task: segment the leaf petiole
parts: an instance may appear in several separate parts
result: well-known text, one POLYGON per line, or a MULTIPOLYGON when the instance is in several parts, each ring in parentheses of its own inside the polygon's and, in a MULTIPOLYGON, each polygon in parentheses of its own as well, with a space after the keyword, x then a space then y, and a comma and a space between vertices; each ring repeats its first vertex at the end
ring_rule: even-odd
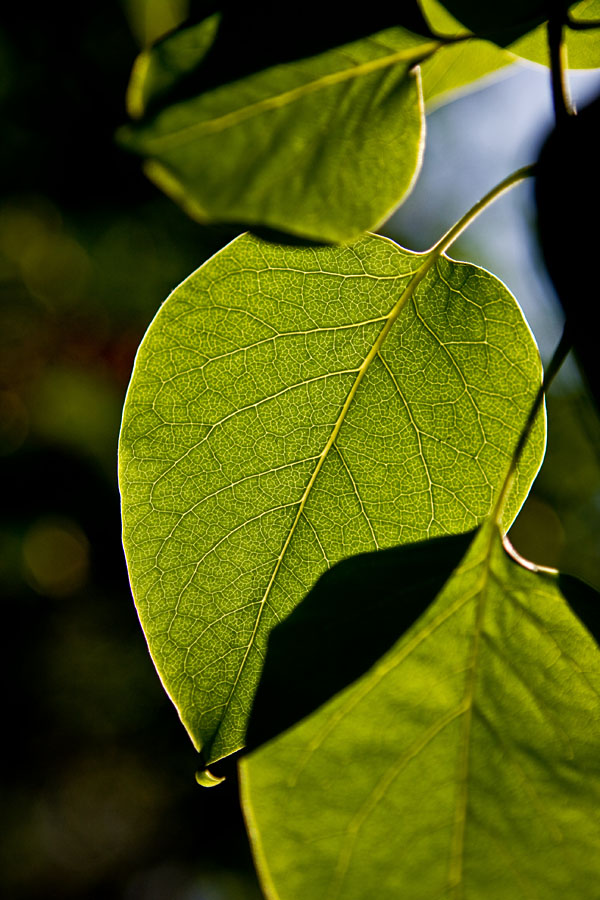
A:
POLYGON ((505 192, 526 178, 534 176, 536 171, 536 165, 532 164, 521 168, 512 173, 494 187, 466 213, 462 216, 460 220, 448 230, 436 244, 428 251, 428 255, 433 253, 437 257, 441 256, 461 234, 474 220, 483 211, 505 192))

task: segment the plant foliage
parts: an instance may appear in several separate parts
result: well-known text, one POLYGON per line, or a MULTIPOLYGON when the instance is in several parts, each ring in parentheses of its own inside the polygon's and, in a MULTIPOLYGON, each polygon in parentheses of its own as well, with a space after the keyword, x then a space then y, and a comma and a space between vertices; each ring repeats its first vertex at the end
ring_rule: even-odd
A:
MULTIPOLYGON (((462 1, 406 3, 401 21, 390 21, 380 6, 316 36, 304 25, 276 46, 265 40, 262 14, 276 5, 259 3, 251 16, 230 3, 178 28, 137 59, 127 97, 133 121, 120 132, 121 142, 147 159, 147 173, 199 221, 243 223, 261 232, 237 237, 189 277, 163 304, 140 346, 124 410, 120 449, 124 542, 134 596, 153 659, 205 766, 248 746, 242 765, 243 802, 262 884, 270 898, 347 900, 368 896, 429 898, 586 897, 600 876, 600 834, 596 812, 600 798, 600 659, 594 635, 598 597, 582 585, 518 558, 504 537, 539 471, 545 444, 543 394, 568 349, 564 339, 542 386, 538 349, 515 299, 491 273, 446 255, 457 235, 501 192, 534 172, 532 168, 509 175, 426 253, 415 253, 370 233, 408 193, 418 172, 425 138, 423 102, 440 103, 516 58, 550 59, 558 119, 571 113, 561 89, 565 46, 580 66, 600 64, 599 4, 509 3, 498 9, 462 1)), ((542 155, 538 196, 547 211, 554 179, 578 132, 570 120, 542 155)), ((549 264, 560 292, 576 250, 549 264)), ((544 241, 549 260, 560 240, 560 222, 547 218, 544 241)), ((574 332, 587 371, 594 367, 584 328, 574 332)), ((567 290, 562 299, 572 320, 583 321, 567 290)), ((198 780, 208 786, 221 779, 205 769, 198 780)))

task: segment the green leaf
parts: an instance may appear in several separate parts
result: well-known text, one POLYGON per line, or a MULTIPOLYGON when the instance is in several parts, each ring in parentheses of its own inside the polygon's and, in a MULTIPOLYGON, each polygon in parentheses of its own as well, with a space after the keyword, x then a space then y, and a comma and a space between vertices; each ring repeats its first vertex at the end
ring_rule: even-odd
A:
MULTIPOLYGON (((495 76, 499 72, 515 62, 515 56, 489 41, 481 40, 473 37, 443 46, 421 63, 421 71, 423 95, 428 109, 451 100, 467 91, 481 87, 480 80, 485 77, 495 76)), ((470 34, 461 23, 454 18, 438 0, 419 0, 424 15, 434 33, 448 37, 466 36, 470 34)))
MULTIPOLYGON (((600 29, 595 29, 584 31, 574 30, 567 28, 565 34, 568 67, 572 69, 586 69, 600 67, 600 29)), ((535 62, 548 66, 549 62, 548 42, 546 26, 542 25, 513 43, 509 49, 517 55, 535 62)), ((570 13, 572 19, 600 21, 600 0, 584 0, 571 6, 570 13)))
MULTIPOLYGON (((545 573, 505 552, 496 528, 489 521, 478 533, 460 565, 424 615, 364 676, 304 721, 242 761, 242 798, 259 871, 269 897, 285 900, 318 897, 330 900, 362 900, 375 889, 380 900, 450 898, 505 900, 509 897, 548 900, 591 896, 600 876, 600 657, 596 643, 569 609, 556 574, 545 573)), ((420 580, 399 570, 396 602, 402 604, 406 592, 421 590, 420 580)), ((343 616, 344 590, 340 582, 336 611, 331 615, 343 616)), ((429 566, 434 569, 439 555, 433 551, 429 566)))
MULTIPOLYGON (((120 467, 125 547, 134 594, 155 664, 189 732, 208 764, 241 747, 270 629, 294 608, 328 566, 354 553, 471 529, 487 515, 542 376, 536 346, 515 300, 498 280, 481 269, 442 257, 414 254, 379 236, 365 236, 349 248, 281 247, 244 234, 211 259, 177 289, 159 311, 140 348, 125 406, 120 448, 120 467)), ((544 453, 544 422, 539 420, 507 511, 510 521, 524 500, 544 453)))
POLYGON ((481 88, 485 84, 482 79, 506 74, 506 69, 516 61, 514 56, 488 41, 471 39, 442 47, 421 64, 421 73, 423 96, 428 109, 451 100, 467 91, 481 88))
POLYGON ((196 69, 210 49, 218 32, 220 17, 215 14, 194 25, 177 31, 151 49, 146 50, 139 54, 134 64, 127 92, 127 108, 131 117, 136 119, 142 117, 152 105, 157 103, 196 69))
MULTIPOLYGON (((382 222, 409 192, 421 163, 424 132, 421 90, 415 64, 437 47, 439 43, 397 27, 306 59, 290 61, 248 74, 233 82, 200 88, 191 96, 170 103, 120 131, 120 140, 130 149, 148 158, 146 173, 200 221, 239 222, 270 227, 316 241, 347 242, 382 222)), ((193 34, 177 33, 141 59, 135 67, 129 94, 129 107, 134 114, 141 115, 151 99, 165 93, 199 65, 217 29, 218 19, 214 17, 194 28, 193 34)))
POLYGON ((506 46, 548 18, 548 11, 550 4, 547 0, 505 0, 501 3, 482 3, 478 0, 444 0, 444 6, 452 16, 470 31, 478 36, 491 38, 502 46, 506 46))
MULTIPOLYGON (((443 46, 421 65, 423 93, 428 106, 451 100, 455 94, 480 86, 476 82, 483 77, 494 75, 521 57, 548 66, 549 62, 547 29, 545 22, 514 41, 504 49, 491 42, 472 38, 443 46)), ((577 31, 566 28, 565 33, 569 69, 595 68, 600 66, 600 30, 577 31)), ((436 0, 420 0, 423 12, 434 33, 452 37, 469 35, 465 27, 436 0)), ((570 12, 572 18, 600 20, 600 0, 584 0, 573 6, 570 12)), ((487 15, 492 7, 478 4, 483 15, 487 15)))
POLYGON ((260 746, 307 716, 365 673, 397 642, 399 638, 426 610, 436 597, 466 552, 472 540, 473 531, 351 556, 335 565, 321 576, 306 597, 270 634, 263 670, 251 710, 246 743, 247 750, 260 746), (401 602, 397 601, 402 584, 401 602))

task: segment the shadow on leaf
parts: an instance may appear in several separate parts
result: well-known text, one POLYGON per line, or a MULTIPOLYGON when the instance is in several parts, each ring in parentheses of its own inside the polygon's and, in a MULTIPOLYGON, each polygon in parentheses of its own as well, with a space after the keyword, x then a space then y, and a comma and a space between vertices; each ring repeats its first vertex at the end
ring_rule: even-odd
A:
POLYGON ((474 533, 470 532, 354 556, 338 563, 322 576, 299 606, 271 633, 262 676, 251 712, 246 745, 248 751, 255 749, 307 716, 365 673, 427 609, 466 553, 474 533))
POLYGON ((220 13, 220 23, 214 41, 196 67, 185 77, 174 79, 168 94, 160 97, 161 104, 180 102, 223 84, 227 84, 272 66, 310 57, 395 26, 401 26, 414 33, 433 37, 416 0, 410 0, 400 7, 378 0, 370 3, 368 7, 345 8, 341 16, 338 5, 322 0, 306 0, 302 3, 284 4, 270 0, 249 4, 241 4, 235 0, 221 0, 221 2, 192 4, 190 16, 180 30, 193 26, 215 13, 220 13))

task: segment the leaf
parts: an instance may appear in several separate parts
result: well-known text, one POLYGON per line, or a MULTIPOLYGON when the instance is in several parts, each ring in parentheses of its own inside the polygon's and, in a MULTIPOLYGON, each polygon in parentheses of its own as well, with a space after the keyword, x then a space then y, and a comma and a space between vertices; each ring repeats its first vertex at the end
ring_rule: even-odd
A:
POLYGON ((132 115, 155 111, 167 102, 188 100, 200 93, 244 78, 250 74, 282 64, 306 59, 398 26, 404 30, 431 40, 433 36, 417 1, 413 0, 403 3, 401 9, 391 9, 389 4, 373 0, 367 8, 347 8, 342 16, 323 16, 328 0, 304 0, 302 5, 284 7, 272 0, 258 0, 250 6, 242 6, 235 0, 209 4, 213 11, 192 15, 182 27, 139 56, 134 69, 141 67, 137 83, 129 86, 136 95, 132 115), (313 27, 315 19, 319 19, 319 28, 313 27))
POLYGON ((441 47, 437 52, 425 60, 421 66, 421 74, 423 95, 428 111, 434 107, 452 100, 470 90, 479 89, 487 84, 487 79, 507 74, 507 68, 515 62, 515 57, 497 46, 487 41, 472 39, 441 47))
POLYGON ((194 74, 194 85, 202 74, 201 64, 217 33, 218 17, 212 17, 186 33, 177 33, 141 59, 135 67, 129 92, 129 109, 140 116, 151 101, 167 94, 167 103, 118 133, 122 144, 148 159, 146 173, 199 221, 237 222, 277 229, 316 241, 347 242, 382 222, 409 192, 421 163, 424 134, 422 100, 416 63, 438 46, 438 42, 396 27, 305 59, 289 61, 247 74, 229 83, 209 83, 181 100, 169 100, 169 92, 194 74))
POLYGON ((506 46, 548 18, 549 0, 505 0, 501 3, 482 3, 478 0, 444 0, 443 5, 456 20, 477 36, 490 38, 502 46, 506 46))
MULTIPOLYGON (((244 234, 211 259, 177 289, 159 311, 140 348, 125 406, 120 447, 120 467, 125 549, 137 608, 159 673, 197 747, 202 747, 207 765, 243 745, 249 711, 262 666, 268 633, 303 597, 323 571, 338 560, 359 552, 471 529, 487 515, 542 375, 537 350, 516 301, 496 278, 475 266, 408 252, 382 237, 366 236, 348 248, 281 247, 244 234)), ((544 452, 544 422, 539 421, 507 513, 510 521, 525 498, 544 452)))
POLYGON ((247 750, 260 746, 311 713, 365 673, 427 609, 459 563, 472 541, 473 532, 355 555, 339 562, 321 576, 306 597, 270 634, 263 670, 250 715, 246 744, 247 750))
MULTIPOLYGON (((509 897, 560 900, 566 896, 588 898, 600 875, 600 818, 600 656, 596 644, 567 606, 557 575, 542 571, 505 553, 497 530, 489 521, 478 533, 464 559, 424 615, 364 676, 304 721, 241 762, 242 798, 256 860, 267 896, 281 900, 316 897, 326 900, 364 900, 376 883, 380 900, 450 898, 505 900, 509 897)), ((421 585, 399 569, 396 603, 421 585)), ((343 616, 344 588, 340 582, 335 602, 330 600, 330 615, 343 616)), ((430 558, 434 571, 443 538, 430 558)))
MULTIPOLYGON (((565 34, 568 68, 573 69, 587 69, 600 67, 600 30, 596 29, 584 31, 574 30, 566 28, 565 34)), ((549 66, 548 40, 546 26, 542 25, 513 43, 510 47, 510 51, 526 59, 549 66)), ((584 0, 571 7, 570 14, 573 19, 600 21, 600 0, 584 0)))
POLYGON ((597 150, 596 139, 600 122, 600 97, 553 130, 542 148, 536 171, 536 198, 538 218, 538 232, 545 262, 567 319, 567 324, 576 354, 598 409, 600 410, 600 373, 598 369, 598 343, 595 329, 590 327, 590 318, 597 289, 594 268, 588 264, 573 265, 573 260, 592 261, 597 253, 596 229, 590 228, 590 210, 596 210, 600 202, 600 179, 597 173, 597 150))
MULTIPOLYGON (((546 22, 511 41, 504 50, 489 41, 482 41, 475 38, 444 46, 422 63, 423 92, 426 102, 452 99, 453 92, 464 89, 480 78, 495 73, 520 57, 549 66, 548 40, 546 22)), ((565 28, 565 36, 569 69, 582 69, 600 67, 600 30, 579 31, 565 28)), ((419 0, 424 14, 434 34, 444 36, 466 36, 470 32, 437 0, 419 0)), ((600 0, 584 0, 572 6, 569 13, 574 20, 600 20, 600 0)), ((488 16, 491 10, 500 9, 500 15, 504 15, 505 9, 477 3, 477 8, 483 16, 488 16)))
POLYGON ((421 70, 423 95, 428 109, 449 101, 469 90, 480 88, 482 77, 497 76, 498 72, 515 62, 514 56, 490 41, 468 37, 471 33, 437 0, 419 0, 423 14, 433 33, 448 38, 466 38, 442 46, 422 63, 421 70))

